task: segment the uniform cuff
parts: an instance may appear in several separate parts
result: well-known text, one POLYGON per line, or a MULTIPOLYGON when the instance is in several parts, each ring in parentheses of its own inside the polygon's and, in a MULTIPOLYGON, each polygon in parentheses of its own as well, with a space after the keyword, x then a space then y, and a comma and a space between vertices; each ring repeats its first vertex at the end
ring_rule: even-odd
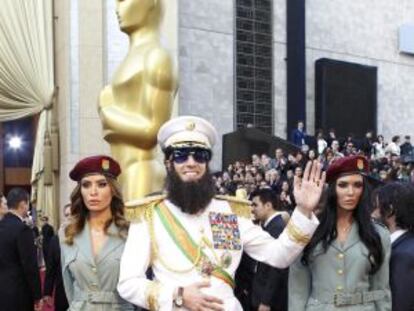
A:
POLYGON ((299 211, 295 209, 287 226, 287 230, 289 238, 297 243, 304 245, 308 244, 312 236, 319 224, 319 221, 313 212, 310 219, 299 211))
POLYGON ((147 286, 146 293, 146 298, 149 311, 157 310, 164 311, 169 311, 173 309, 173 297, 175 288, 170 286, 162 285, 159 282, 153 281, 147 286))

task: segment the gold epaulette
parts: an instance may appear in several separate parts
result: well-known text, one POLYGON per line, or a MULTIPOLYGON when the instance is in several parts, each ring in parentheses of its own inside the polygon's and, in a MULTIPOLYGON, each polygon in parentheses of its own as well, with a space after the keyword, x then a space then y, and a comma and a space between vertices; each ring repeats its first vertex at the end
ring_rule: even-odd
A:
POLYGON ((139 199, 125 203, 125 216, 129 221, 134 222, 141 222, 144 218, 145 213, 148 208, 152 208, 166 198, 166 194, 160 194, 162 195, 157 195, 145 197, 141 199, 139 199))
POLYGON ((232 196, 220 195, 216 195, 215 198, 219 200, 224 200, 228 202, 230 206, 233 213, 240 217, 242 217, 250 219, 252 218, 251 209, 251 202, 248 200, 242 199, 232 196))

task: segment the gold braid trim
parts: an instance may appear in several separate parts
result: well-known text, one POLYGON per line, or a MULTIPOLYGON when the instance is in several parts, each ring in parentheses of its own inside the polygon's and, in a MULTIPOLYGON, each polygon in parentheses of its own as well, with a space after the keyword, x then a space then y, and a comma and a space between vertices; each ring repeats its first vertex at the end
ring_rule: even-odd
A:
POLYGON ((201 246, 200 242, 198 245, 197 254, 193 264, 187 268, 181 269, 175 269, 169 264, 159 255, 159 251, 158 244, 156 240, 154 225, 154 211, 155 203, 150 208, 146 208, 145 213, 145 218, 148 224, 149 233, 150 237, 151 245, 151 252, 150 259, 151 265, 157 258, 161 264, 165 268, 170 271, 176 273, 187 273, 191 271, 195 268, 200 264, 202 257, 201 246))
POLYGON ((309 235, 305 234, 294 224, 292 220, 290 220, 286 228, 287 230, 288 235, 290 238, 290 239, 299 244, 304 245, 308 244, 310 240, 311 239, 309 235))
POLYGON ((138 200, 130 201, 125 203, 125 218, 131 222, 141 222, 145 219, 146 209, 151 208, 158 203, 164 199, 165 199, 166 195, 162 194, 163 195, 158 195, 146 197, 138 200))
POLYGON ((154 281, 150 281, 150 282, 147 286, 146 290, 146 294, 148 307, 150 311, 154 311, 159 310, 158 298, 160 290, 160 286, 159 282, 154 281))
POLYGON ((141 222, 145 213, 145 208, 139 207, 125 207, 125 209, 124 211, 126 219, 131 222, 141 222))
POLYGON ((252 217, 251 202, 250 201, 238 198, 232 196, 216 195, 215 198, 219 200, 224 200, 228 202, 231 208, 232 212, 233 213, 240 217, 245 217, 243 218, 251 219, 252 217))

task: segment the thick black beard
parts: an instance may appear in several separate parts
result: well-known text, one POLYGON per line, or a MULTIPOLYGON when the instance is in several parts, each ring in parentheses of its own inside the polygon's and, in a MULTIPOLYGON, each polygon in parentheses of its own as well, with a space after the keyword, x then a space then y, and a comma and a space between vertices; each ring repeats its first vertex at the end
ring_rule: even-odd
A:
POLYGON ((167 197, 170 201, 181 209, 185 213, 193 215, 205 209, 211 201, 215 194, 215 189, 214 182, 211 175, 208 170, 205 173, 200 180, 192 182, 183 182, 173 167, 172 169, 167 172, 166 183, 165 187, 167 191, 167 197))

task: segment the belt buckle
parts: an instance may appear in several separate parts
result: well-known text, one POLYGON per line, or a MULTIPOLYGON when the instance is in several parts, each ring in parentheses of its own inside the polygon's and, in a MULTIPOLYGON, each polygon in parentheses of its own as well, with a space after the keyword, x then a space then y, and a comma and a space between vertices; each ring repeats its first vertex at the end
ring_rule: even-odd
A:
POLYGON ((334 305, 337 307, 349 305, 351 304, 351 297, 346 295, 343 293, 335 293, 334 296, 334 305))

